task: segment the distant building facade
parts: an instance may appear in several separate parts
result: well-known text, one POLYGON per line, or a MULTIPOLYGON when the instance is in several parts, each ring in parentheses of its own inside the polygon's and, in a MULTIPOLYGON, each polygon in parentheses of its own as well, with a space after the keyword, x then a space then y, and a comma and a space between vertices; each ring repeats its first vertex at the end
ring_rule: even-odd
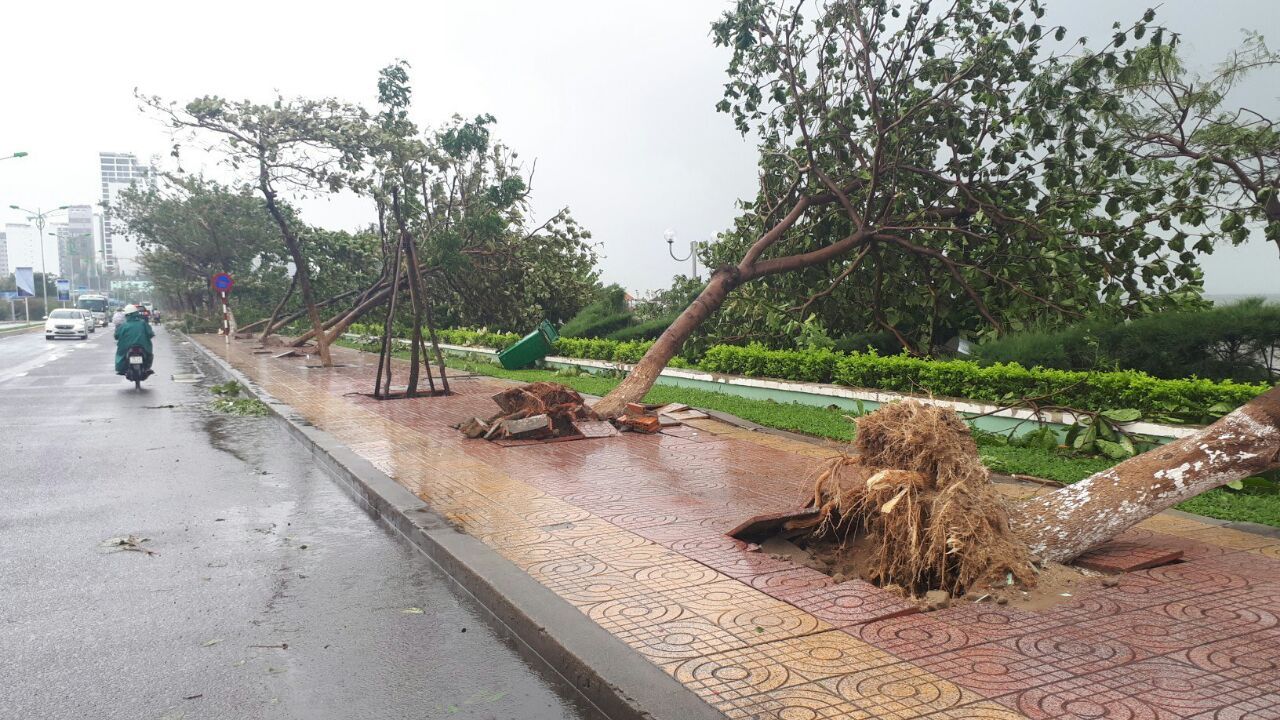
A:
POLYGON ((9 261, 7 235, 5 232, 0 232, 0 278, 7 278, 11 273, 9 261))
POLYGON ((122 225, 114 214, 120 192, 149 176, 149 168, 139 163, 133 153, 121 153, 99 152, 101 199, 103 208, 102 239, 106 270, 109 275, 135 275, 138 271, 138 245, 124 233, 122 225))
POLYGON ((70 206, 67 211, 67 222, 56 227, 60 276, 70 281, 73 290, 92 288, 97 285, 97 261, 94 238, 96 221, 92 206, 86 205, 70 206))
MULTIPOLYGON (((28 266, 34 268, 35 272, 41 272, 42 266, 36 228, 32 225, 24 223, 9 223, 4 226, 4 232, 6 239, 8 262, 12 273, 12 268, 28 266)), ((56 263, 56 258, 46 258, 56 264, 49 268, 51 274, 57 272, 56 263)))

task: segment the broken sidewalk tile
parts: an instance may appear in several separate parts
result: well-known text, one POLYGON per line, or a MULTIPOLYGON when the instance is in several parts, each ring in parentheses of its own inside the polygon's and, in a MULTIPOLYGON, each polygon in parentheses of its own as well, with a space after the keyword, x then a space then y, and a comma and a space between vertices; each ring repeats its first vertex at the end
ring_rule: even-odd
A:
POLYGON ((750 542, 756 541, 775 534, 789 520, 811 518, 819 512, 816 508, 805 508, 805 509, 758 515, 748 519, 726 533, 727 536, 750 542))
POLYGON ((654 410, 655 414, 660 415, 669 415, 673 413, 689 410, 689 406, 679 403, 670 403, 654 410))
POLYGON ((553 428, 549 417, 544 414, 540 414, 521 419, 507 420, 502 423, 503 431, 510 437, 514 439, 532 438, 553 432, 553 428))
POLYGON ((459 424, 459 430, 468 438, 473 439, 481 437, 490 431, 491 426, 483 420, 477 417, 473 417, 459 424))
POLYGON ((587 438, 596 438, 609 437, 617 435, 618 431, 612 424, 607 421, 599 420, 578 420, 571 423, 574 428, 582 435, 587 438))

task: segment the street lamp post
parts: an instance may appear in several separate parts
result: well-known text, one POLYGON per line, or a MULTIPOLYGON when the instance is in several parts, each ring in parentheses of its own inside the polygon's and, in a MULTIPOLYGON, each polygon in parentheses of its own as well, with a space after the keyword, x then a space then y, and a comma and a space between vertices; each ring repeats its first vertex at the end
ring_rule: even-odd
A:
POLYGON ((12 159, 25 157, 29 154, 24 151, 18 151, 20 152, 15 152, 9 155, 0 157, 0 160, 12 159))
POLYGON ((47 316, 49 310, 47 292, 47 266, 45 261, 44 240, 44 229, 47 218, 55 213, 67 210, 70 206, 64 205, 49 211, 42 212, 38 209, 34 211, 24 209, 16 205, 10 205, 11 209, 17 210, 28 214, 28 220, 36 223, 40 245, 42 277, 42 292, 44 312, 47 316))
POLYGON ((677 257, 674 252, 674 243, 676 239, 676 233, 673 229, 669 229, 664 232, 664 238, 668 245, 669 253, 674 260, 681 262, 688 260, 692 260, 692 277, 698 280, 698 268, 697 253, 702 244, 697 241, 690 241, 690 248, 688 257, 684 258, 677 257))

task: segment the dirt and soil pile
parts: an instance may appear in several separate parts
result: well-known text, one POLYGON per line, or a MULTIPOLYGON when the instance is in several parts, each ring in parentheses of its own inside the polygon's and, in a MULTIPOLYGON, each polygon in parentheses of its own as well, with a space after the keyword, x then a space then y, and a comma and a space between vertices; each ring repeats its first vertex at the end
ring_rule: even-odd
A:
POLYGON ((817 477, 810 505, 819 512, 787 523, 787 531, 805 531, 810 540, 834 542, 859 556, 857 564, 863 577, 879 585, 895 585, 921 596, 931 590, 943 590, 962 597, 970 588, 1013 585, 1033 586, 1037 578, 1025 543, 1011 531, 1004 500, 990 480, 968 427, 953 410, 910 400, 886 406, 859 419, 853 454, 830 459, 817 477))
POLYGON ((577 392, 560 384, 547 382, 538 382, 509 389, 492 396, 500 411, 487 419, 473 418, 459 425, 459 429, 469 437, 483 437, 487 439, 530 439, 535 440, 582 435, 581 424, 600 420, 577 392))

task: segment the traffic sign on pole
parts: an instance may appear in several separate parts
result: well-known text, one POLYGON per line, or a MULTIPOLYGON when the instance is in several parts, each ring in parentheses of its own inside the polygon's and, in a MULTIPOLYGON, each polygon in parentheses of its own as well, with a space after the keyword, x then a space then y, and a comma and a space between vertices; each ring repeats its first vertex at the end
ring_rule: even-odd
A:
POLYGON ((226 293, 230 291, 234 284, 233 278, 228 274, 223 271, 212 276, 211 280, 211 284, 214 289, 222 293, 226 293))

